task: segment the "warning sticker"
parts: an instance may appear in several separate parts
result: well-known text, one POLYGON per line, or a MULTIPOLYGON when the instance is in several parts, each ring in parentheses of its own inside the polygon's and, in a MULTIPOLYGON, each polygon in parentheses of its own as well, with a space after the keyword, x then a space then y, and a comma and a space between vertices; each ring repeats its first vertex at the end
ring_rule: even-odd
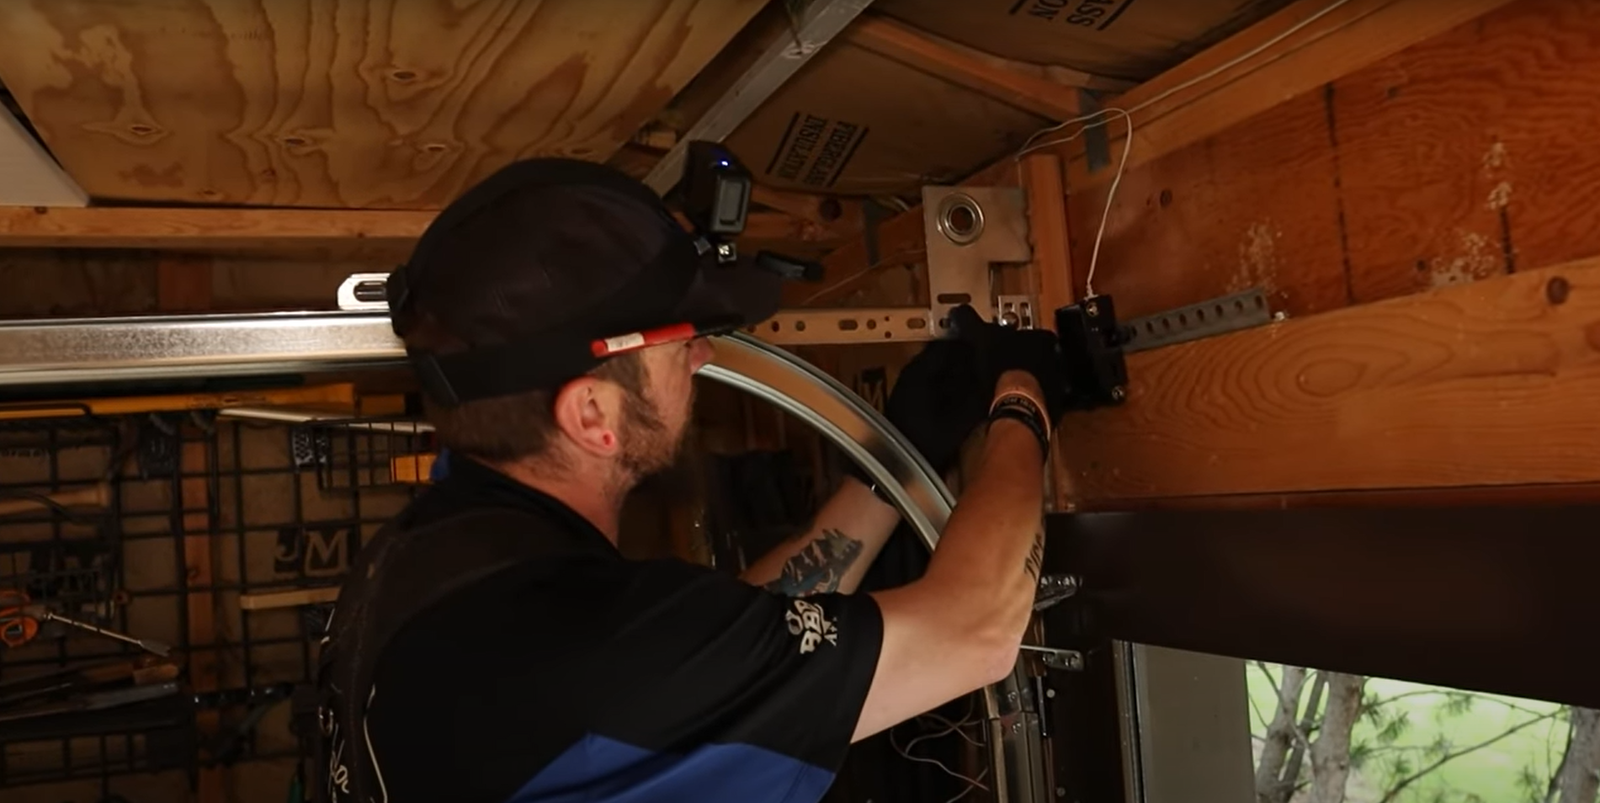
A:
POLYGON ((792 116, 781 140, 766 167, 766 176, 815 187, 831 187, 838 179, 868 134, 869 128, 863 125, 797 111, 792 116))
POLYGON ((1059 21, 1069 25, 1087 27, 1102 31, 1109 29, 1136 0, 1019 0, 1009 9, 1012 16, 1024 15, 1033 18, 1052 22, 1059 21))

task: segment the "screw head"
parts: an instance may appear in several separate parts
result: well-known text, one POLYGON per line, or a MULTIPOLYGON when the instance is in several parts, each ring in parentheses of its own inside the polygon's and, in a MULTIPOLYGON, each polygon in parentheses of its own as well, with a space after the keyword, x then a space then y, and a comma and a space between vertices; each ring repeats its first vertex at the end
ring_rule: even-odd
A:
POLYGON ((1046 697, 1052 699, 1058 695, 1054 689, 1046 689, 1046 697))
POLYGON ((1085 314, 1089 317, 1096 317, 1098 314, 1098 307, 1097 303, 1093 301, 1085 302, 1084 308, 1085 314))
POLYGON ((1114 386, 1110 392, 1110 396, 1113 401, 1120 402, 1125 400, 1126 396, 1126 390, 1121 386, 1114 386))

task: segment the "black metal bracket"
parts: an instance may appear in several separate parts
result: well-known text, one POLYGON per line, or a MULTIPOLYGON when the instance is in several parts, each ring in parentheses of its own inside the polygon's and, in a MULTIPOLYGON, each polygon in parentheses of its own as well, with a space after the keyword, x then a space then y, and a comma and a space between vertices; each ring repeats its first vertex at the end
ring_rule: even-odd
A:
POLYGON ((1085 298, 1077 304, 1059 308, 1055 313, 1056 326, 1069 386, 1068 409, 1083 410, 1119 405, 1126 400, 1128 379, 1123 350, 1124 334, 1118 325, 1112 296, 1097 295, 1085 298))

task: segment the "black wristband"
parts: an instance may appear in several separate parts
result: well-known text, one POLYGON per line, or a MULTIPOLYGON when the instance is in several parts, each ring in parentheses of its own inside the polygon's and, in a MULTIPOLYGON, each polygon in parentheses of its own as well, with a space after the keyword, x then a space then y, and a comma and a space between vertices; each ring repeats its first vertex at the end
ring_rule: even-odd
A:
POLYGON ((1003 397, 993 405, 989 418, 989 423, 1002 419, 1010 419, 1019 421, 1026 425, 1035 436, 1040 447, 1042 460, 1048 462, 1050 451, 1050 438, 1043 413, 1031 399, 1023 395, 1003 397))

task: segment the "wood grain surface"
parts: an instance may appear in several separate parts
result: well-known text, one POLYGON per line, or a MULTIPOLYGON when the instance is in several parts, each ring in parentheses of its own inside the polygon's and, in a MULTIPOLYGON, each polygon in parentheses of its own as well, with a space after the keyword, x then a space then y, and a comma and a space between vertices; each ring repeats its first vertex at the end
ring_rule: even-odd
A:
POLYGON ((1353 293, 1356 301, 1368 301, 1567 261, 1600 252, 1600 209, 1591 200, 1600 178, 1600 160, 1589 135, 1600 107, 1593 80, 1600 68, 1600 5, 1582 0, 1525 0, 1338 82, 1333 95, 1333 115, 1342 174, 1353 293))
MULTIPOLYGON (((1116 294, 1120 313, 1137 316, 1259 285, 1268 290, 1275 309, 1297 316, 1564 262, 1600 253, 1600 209, 1588 200, 1600 175, 1600 154, 1582 140, 1600 104, 1590 87, 1600 63, 1600 6, 1583 0, 1524 0, 1504 7, 1257 115, 1203 141, 1127 171, 1114 202, 1097 272, 1097 289, 1116 294)), ((1086 266, 1108 185, 1073 186, 1069 204, 1074 264, 1086 266)))
MULTIPOLYGON (((128 248, 249 251, 363 245, 371 247, 410 249, 438 214, 431 210, 355 210, 253 209, 133 206, 73 208, 0 207, 0 248, 128 248)), ((829 228, 782 212, 749 212, 741 243, 784 242, 831 242, 839 240, 829 228)))
POLYGON ((95 198, 202 203, 381 208, 435 208, 500 165, 521 157, 554 154, 602 161, 662 107, 756 13, 760 0, 488 0, 471 3, 413 3, 394 0, 199 0, 183 3, 128 3, 117 0, 20 0, 0 4, 0 75, 69 174, 95 198))
POLYGON ((1594 482, 1600 479, 1600 417, 1594 414, 1600 394, 1600 258, 1437 290, 1129 356, 1129 401, 1118 409, 1068 416, 1058 435, 1067 443, 1064 478, 1073 497, 1082 500, 1358 489, 1594 482))
MULTIPOLYGON (((1311 92, 1325 84, 1508 4, 1511 0, 1453 0, 1449 2, 1418 2, 1414 0, 1350 0, 1336 5, 1320 0, 1301 0, 1105 105, 1130 110, 1136 122, 1130 166, 1136 166, 1201 141, 1296 96, 1311 92)), ((1111 181, 1111 170, 1088 171, 1082 146, 1073 147, 1076 157, 1069 168, 1070 183, 1076 188, 1111 181)), ((1113 145, 1122 138, 1124 128, 1111 126, 1113 145)))
MULTIPOLYGON (((1321 96, 1299 96, 1251 123, 1127 173, 1117 190, 1095 271, 1094 290, 1114 296, 1120 317, 1136 317, 1256 286, 1266 291, 1272 308, 1299 315, 1345 306, 1347 298, 1339 239, 1336 176, 1321 96)), ((1081 290, 1087 276, 1109 184, 1074 190, 1068 204, 1073 261, 1081 290)))

